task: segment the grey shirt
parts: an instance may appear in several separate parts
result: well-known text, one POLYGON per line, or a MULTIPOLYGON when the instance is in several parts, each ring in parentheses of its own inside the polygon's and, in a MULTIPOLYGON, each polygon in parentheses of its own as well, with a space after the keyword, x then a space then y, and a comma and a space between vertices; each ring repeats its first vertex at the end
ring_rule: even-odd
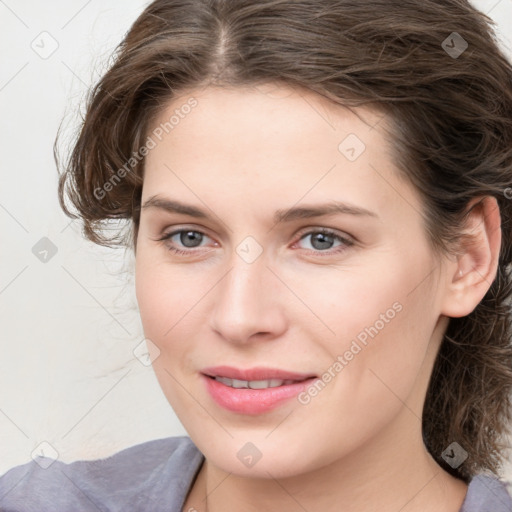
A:
MULTIPOLYGON (((90 461, 78 461, 68 464, 43 457, 12 469, 0 477, 0 511, 8 512, 181 512, 186 497, 204 460, 203 456, 188 437, 173 437, 146 442, 123 450, 108 458, 90 461)), ((512 500, 502 482, 489 476, 479 475, 471 480, 465 501, 460 512, 512 512, 512 500)))

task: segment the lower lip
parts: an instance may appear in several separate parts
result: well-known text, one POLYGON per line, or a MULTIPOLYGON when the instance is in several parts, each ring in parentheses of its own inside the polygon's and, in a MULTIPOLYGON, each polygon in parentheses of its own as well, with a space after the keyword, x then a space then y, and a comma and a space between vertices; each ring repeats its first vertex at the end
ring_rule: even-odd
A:
POLYGON ((312 383, 316 377, 292 384, 263 389, 232 388, 212 378, 203 375, 207 389, 214 401, 222 407, 230 411, 244 414, 255 415, 267 412, 273 410, 284 402, 296 396, 312 383))

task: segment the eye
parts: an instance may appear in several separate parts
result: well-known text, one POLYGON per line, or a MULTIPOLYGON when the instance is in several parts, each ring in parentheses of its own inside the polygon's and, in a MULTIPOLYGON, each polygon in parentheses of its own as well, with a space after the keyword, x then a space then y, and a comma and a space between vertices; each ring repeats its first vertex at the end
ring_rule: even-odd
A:
POLYGON ((342 252, 355 243, 347 237, 341 236, 334 231, 326 228, 316 228, 303 234, 299 240, 300 241, 309 239, 312 249, 306 249, 316 253, 325 253, 330 254, 342 252), (336 249, 331 251, 333 244, 336 249), (337 241, 339 245, 334 245, 337 241))
MULTIPOLYGON (((327 228, 316 228, 302 234, 299 240, 296 244, 309 238, 311 248, 305 249, 316 254, 324 253, 330 255, 339 253, 354 245, 354 241, 349 238, 336 233, 336 232, 327 228)), ((174 253, 186 256, 192 255, 197 251, 193 250, 203 247, 202 242, 207 238, 212 239, 202 232, 194 229, 178 229, 164 235, 156 240, 158 241, 165 242, 166 248, 174 253)))
POLYGON ((168 242, 164 245, 171 251, 178 254, 188 255, 194 252, 193 249, 198 248, 205 237, 209 238, 208 236, 200 231, 189 229, 179 229, 165 234, 160 238, 156 240, 159 241, 168 242), (183 246, 186 250, 179 248, 183 246))

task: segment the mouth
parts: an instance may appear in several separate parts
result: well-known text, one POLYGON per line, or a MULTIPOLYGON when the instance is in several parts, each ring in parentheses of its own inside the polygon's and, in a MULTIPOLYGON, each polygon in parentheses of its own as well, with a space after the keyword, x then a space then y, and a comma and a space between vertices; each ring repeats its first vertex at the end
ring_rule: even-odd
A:
POLYGON ((318 377, 312 374, 298 373, 277 369, 267 368, 239 369, 225 366, 204 369, 201 373, 207 389, 212 399, 223 408, 235 413, 255 415, 270 411, 297 395, 318 377))

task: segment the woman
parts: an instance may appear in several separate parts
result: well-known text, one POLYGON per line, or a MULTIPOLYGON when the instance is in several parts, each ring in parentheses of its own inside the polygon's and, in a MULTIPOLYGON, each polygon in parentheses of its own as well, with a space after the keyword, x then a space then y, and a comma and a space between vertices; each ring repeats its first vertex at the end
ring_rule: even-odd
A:
POLYGON ((91 93, 84 124, 60 180, 60 201, 67 214, 83 219, 85 236, 98 244, 126 243, 134 249, 137 298, 150 357, 162 390, 191 437, 162 439, 135 446, 104 460, 71 463, 41 461, 14 468, 0 479, 0 502, 5 510, 298 511, 511 511, 512 501, 499 477, 511 415, 512 367, 511 324, 508 302, 511 294, 512 68, 495 43, 489 20, 464 1, 302 0, 230 1, 156 0, 142 13, 121 44, 115 62, 91 93), (110 219, 127 219, 126 230, 109 237, 104 229, 110 219))

